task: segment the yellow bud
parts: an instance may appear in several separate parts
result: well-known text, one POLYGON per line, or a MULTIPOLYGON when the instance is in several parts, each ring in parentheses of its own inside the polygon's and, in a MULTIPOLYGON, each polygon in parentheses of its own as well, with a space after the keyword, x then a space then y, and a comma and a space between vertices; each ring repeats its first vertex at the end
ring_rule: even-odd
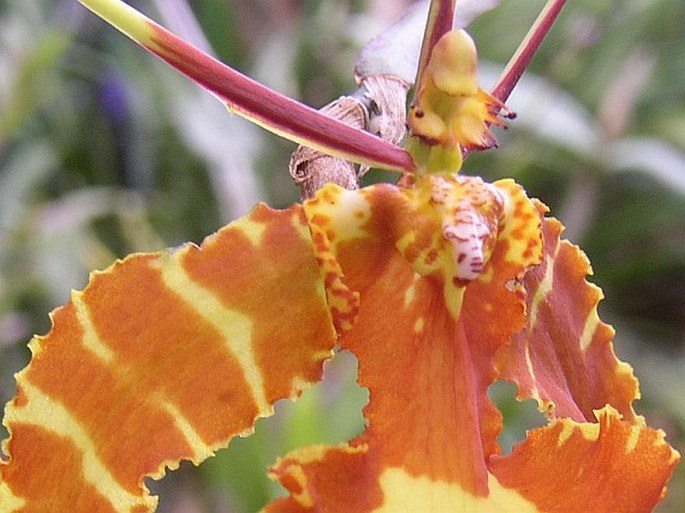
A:
POLYGON ((471 37, 463 30, 449 31, 442 36, 432 51, 431 58, 425 72, 432 78, 437 89, 451 96, 468 96, 475 95, 478 89, 477 76, 477 53, 475 45, 471 37))

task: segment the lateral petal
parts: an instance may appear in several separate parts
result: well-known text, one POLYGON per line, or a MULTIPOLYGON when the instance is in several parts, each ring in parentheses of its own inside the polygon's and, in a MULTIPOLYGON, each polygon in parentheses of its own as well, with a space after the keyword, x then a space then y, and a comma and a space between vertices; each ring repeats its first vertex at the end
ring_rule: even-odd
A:
POLYGON ((612 342, 614 330, 599 319, 596 306, 603 296, 600 289, 586 281, 586 275, 592 272, 587 258, 580 249, 559 237, 564 227, 556 219, 545 219, 543 227, 544 255, 542 264, 528 271, 522 281, 527 293, 527 322, 525 328, 514 336, 511 344, 502 348, 497 356, 497 366, 503 378, 515 382, 519 388, 519 398, 536 398, 542 411, 553 417, 567 417, 579 421, 595 422, 594 411, 610 403, 628 421, 635 418, 631 402, 639 397, 638 384, 629 365, 618 360, 614 354, 612 342))
POLYGON ((664 483, 668 480, 680 456, 664 441, 664 432, 646 427, 641 416, 633 422, 624 421, 616 409, 607 406, 596 412, 597 423, 579 423, 569 419, 558 420, 545 427, 532 430, 525 441, 514 447, 512 454, 506 457, 493 457, 490 466, 492 472, 503 486, 516 490, 523 496, 536 504, 541 512, 584 513, 588 511, 619 513, 643 513, 652 511, 665 492, 664 483))
POLYGON ((299 205, 280 212, 261 205, 246 217, 231 224, 205 240, 201 248, 190 244, 173 251, 133 255, 94 275, 83 292, 73 293, 71 302, 52 313, 53 327, 47 336, 34 338, 30 345, 33 355, 30 365, 18 375, 18 394, 7 407, 4 422, 12 436, 2 445, 9 461, 0 462, 0 497, 3 513, 18 511, 50 511, 140 513, 154 511, 156 499, 149 496, 143 482, 144 476, 161 477, 167 467, 175 468, 181 460, 202 461, 236 435, 248 435, 257 417, 272 415, 276 399, 299 396, 302 389, 321 378, 323 362, 330 357, 337 338, 325 294, 323 279, 303 212, 299 205), (50 474, 49 485, 37 477, 41 472, 50 474))

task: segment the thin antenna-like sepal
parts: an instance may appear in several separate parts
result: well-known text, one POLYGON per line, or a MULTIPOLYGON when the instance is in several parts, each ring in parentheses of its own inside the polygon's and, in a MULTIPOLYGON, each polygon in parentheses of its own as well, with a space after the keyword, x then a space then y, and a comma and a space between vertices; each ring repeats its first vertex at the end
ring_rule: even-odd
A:
POLYGON ((493 88, 492 95, 503 103, 506 102, 513 89, 518 82, 542 42, 551 28, 559 13, 565 4, 567 0, 549 0, 545 6, 507 65, 501 76, 493 88))
POLYGON ((418 91, 420 87, 423 74, 432 53, 433 49, 443 35, 453 28, 454 12, 456 0, 431 0, 426 26, 423 39, 415 83, 418 91))
POLYGON ((280 136, 340 158, 380 168, 405 171, 413 170, 414 164, 410 155, 403 150, 368 133, 351 127, 324 115, 245 76, 196 48, 146 17, 128 5, 118 0, 79 0, 82 4, 145 48, 188 76, 220 99, 231 111, 280 136))

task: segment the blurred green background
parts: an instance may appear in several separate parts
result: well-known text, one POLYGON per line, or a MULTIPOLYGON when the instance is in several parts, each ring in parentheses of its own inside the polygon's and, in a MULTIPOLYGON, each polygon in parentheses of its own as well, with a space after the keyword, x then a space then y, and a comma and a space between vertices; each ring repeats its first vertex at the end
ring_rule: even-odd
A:
MULTIPOLYGON (((286 172, 292 145, 229 115, 218 102, 86 11, 74 0, 0 0, 0 403, 14 395, 13 374, 28 362, 27 339, 49 328, 47 312, 68 300, 70 290, 84 287, 90 270, 106 268, 116 257, 200 240, 262 200, 280 208, 300 199, 286 172)), ((685 453, 685 23, 685 3, 668 0, 579 0, 571 1, 508 104, 520 115, 507 132, 497 131, 501 149, 470 156, 464 172, 489 178, 514 177, 567 225, 567 236, 586 250, 596 271, 592 279, 607 293, 599 312, 617 328, 616 352, 634 366, 643 388, 637 410, 666 431, 670 442, 685 453)), ((213 49, 221 59, 280 91, 317 107, 355 88, 351 76, 358 49, 395 19, 409 2, 388 0, 150 0, 130 3, 196 43, 213 49)), ((278 490, 265 476, 265 468, 288 449, 314 442, 333 443, 349 439, 361 430, 366 393, 355 385, 355 359, 343 353, 327 367, 327 379, 296 404, 278 404, 276 417, 258 422, 256 435, 236 442, 196 470, 186 464, 151 488, 162 495, 160 513, 254 512, 278 490)), ((504 0, 500 7, 478 19, 470 29, 480 50, 483 84, 492 83, 543 5, 543 1, 504 0)), ((492 392, 506 414, 505 448, 522 437, 525 428, 541 423, 532 403, 516 404, 511 387, 497 385, 492 392)), ((669 497, 656 509, 660 513, 685 512, 685 471, 681 466, 671 482, 669 497)), ((371 171, 369 180, 391 179, 390 175, 371 171)))

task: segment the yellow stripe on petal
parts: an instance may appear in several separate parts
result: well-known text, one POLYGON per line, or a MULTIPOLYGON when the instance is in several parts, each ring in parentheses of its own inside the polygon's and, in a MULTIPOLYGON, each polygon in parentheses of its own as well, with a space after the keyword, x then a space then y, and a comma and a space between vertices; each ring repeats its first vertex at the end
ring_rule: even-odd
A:
POLYGON ((73 291, 71 295, 71 300, 75 307, 78 321, 83 331, 82 341, 83 347, 90 351, 94 355, 100 359, 105 364, 111 364, 115 357, 115 353, 105 344, 101 340, 97 334, 96 328, 90 316, 86 305, 83 300, 83 294, 79 292, 73 291))
POLYGON ((527 326, 529 331, 531 331, 537 326, 538 311, 540 307, 545 301, 553 286, 554 267, 553 262, 554 257, 548 255, 546 258, 546 264, 544 276, 540 281, 529 303, 528 320, 527 326))
POLYGON ((380 477, 380 481, 384 496, 384 501, 381 507, 374 509, 372 513, 453 513, 457 512, 470 513, 537 513, 541 512, 536 505, 527 500, 514 490, 504 488, 490 475, 488 483, 489 495, 485 497, 477 497, 467 492, 458 485, 437 481, 433 481, 425 477, 413 477, 401 468, 391 468, 383 471, 380 477))
MULTIPOLYGON (((526 368, 534 384, 535 382, 535 369, 532 360, 530 352, 530 348, 527 346, 524 351, 525 351, 525 360, 526 368)), ((542 404, 543 400, 540 395, 539 389, 533 384, 528 392, 530 398, 537 400, 539 404, 542 404)), ((553 412, 553 404, 552 407, 543 408, 542 412, 543 411, 549 412, 549 413, 553 412)))
MULTIPOLYGON (((247 217, 240 220, 240 225, 241 233, 246 236, 253 246, 258 247, 262 244, 264 235, 268 229, 266 224, 247 217)), ((308 232, 301 231, 302 236, 303 239, 308 238, 308 232)), ((294 225, 297 224, 293 222, 294 225)))
POLYGON ((180 260, 171 256, 164 256, 150 265, 160 270, 162 278, 166 286, 180 297, 188 306, 194 310, 209 324, 222 334, 224 342, 227 348, 237 359, 244 374, 257 407, 262 414, 268 414, 272 412, 272 408, 266 399, 263 376, 255 357, 252 344, 252 322, 249 317, 237 311, 226 308, 220 300, 210 291, 204 288, 191 278, 185 271, 180 260))
MULTIPOLYGON (((639 423, 636 425, 631 426, 630 436, 627 440, 625 446, 626 454, 629 454, 635 451, 638 447, 638 446, 642 432, 642 428, 644 428, 644 423, 639 423)), ((674 453, 672 457, 677 457, 674 453)))
POLYGON ((193 462, 197 465, 214 454, 213 448, 205 443, 200 435, 194 428, 192 424, 183 414, 182 410, 172 403, 168 401, 162 401, 161 406, 171 416, 176 427, 183 435, 194 453, 193 462))
MULTIPOLYGON (((141 511, 151 511, 156 504, 156 499, 148 497, 144 498, 126 491, 112 474, 105 463, 97 457, 98 452, 96 443, 69 410, 42 391, 23 380, 21 384, 21 391, 26 401, 21 407, 9 402, 6 408, 5 419, 8 426, 17 425, 29 425, 45 427, 55 434, 69 440, 78 451, 82 458, 83 480, 91 485, 102 497, 106 497, 116 513, 128 513, 135 507, 145 508, 141 511)), ((37 441, 39 450, 41 442, 37 441)))
POLYGON ((414 282, 408 287, 407 287, 404 298, 404 307, 409 308, 412 304, 416 298, 416 286, 420 279, 420 275, 416 274, 414 278, 414 282))
POLYGON ((589 314, 586 320, 579 343, 580 347, 583 352, 587 351, 593 339, 595 333, 598 327, 602 322, 596 309, 593 309, 589 314))
POLYGON ((0 504, 3 513, 14 513, 21 510, 26 505, 26 501, 20 497, 15 496, 10 489, 6 482, 0 482, 0 504))

